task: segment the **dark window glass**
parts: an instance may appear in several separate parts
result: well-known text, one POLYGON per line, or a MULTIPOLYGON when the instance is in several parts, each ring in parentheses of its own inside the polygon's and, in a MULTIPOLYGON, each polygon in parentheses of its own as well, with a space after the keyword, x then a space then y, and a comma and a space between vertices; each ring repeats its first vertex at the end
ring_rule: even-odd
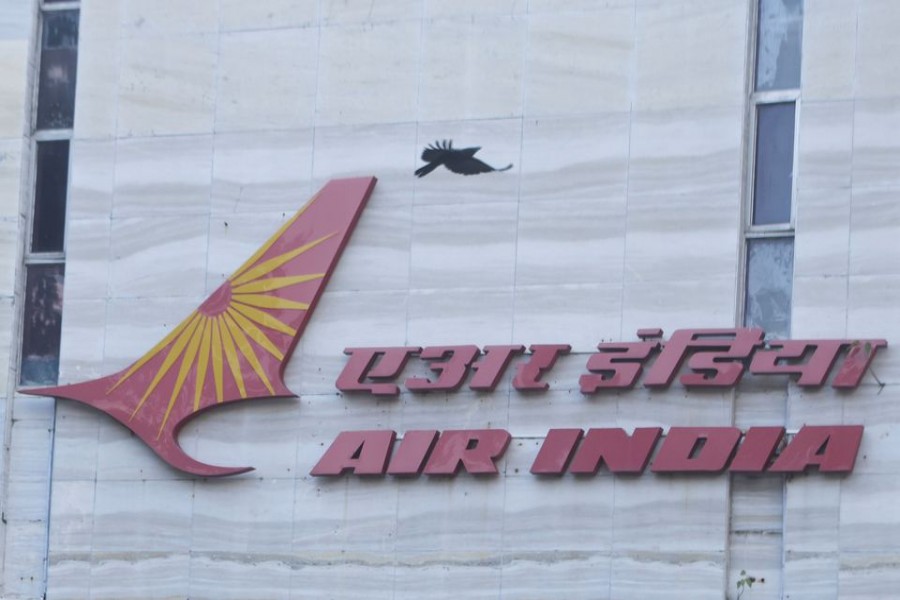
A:
POLYGON ((759 225, 789 223, 791 216, 791 203, 794 145, 795 103, 762 104, 757 106, 757 130, 752 225, 759 225))
POLYGON ((36 182, 31 251, 36 253, 45 252, 62 252, 64 248, 64 240, 69 153, 69 141, 38 142, 37 150, 36 182))
POLYGON ((757 54, 756 89, 761 91, 799 88, 802 38, 802 23, 803 5, 802 0, 760 0, 757 54))
POLYGON ((44 13, 44 24, 40 65, 37 118, 37 129, 71 128, 73 124, 77 58, 78 18, 78 11, 58 11, 44 13))
POLYGON ((20 379, 20 385, 51 385, 57 382, 58 374, 62 311, 64 272, 64 264, 28 265, 26 279, 22 360, 20 379))
POLYGON ((748 261, 744 321, 746 326, 756 326, 765 330, 768 338, 787 339, 790 334, 793 268, 793 252, 794 246, 792 236, 781 238, 761 238, 748 241, 748 261))

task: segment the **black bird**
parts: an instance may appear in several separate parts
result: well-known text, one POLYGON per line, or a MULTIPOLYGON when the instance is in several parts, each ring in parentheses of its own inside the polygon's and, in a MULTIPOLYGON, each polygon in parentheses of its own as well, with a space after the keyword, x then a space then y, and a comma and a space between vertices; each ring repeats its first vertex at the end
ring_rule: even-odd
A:
POLYGON ((452 148, 452 140, 444 140, 430 145, 422 152, 421 159, 430 163, 414 171, 417 177, 423 177, 442 165, 452 172, 465 175, 471 175, 496 171, 506 171, 513 167, 512 163, 498 170, 474 157, 475 152, 480 151, 480 147, 457 149, 452 148))

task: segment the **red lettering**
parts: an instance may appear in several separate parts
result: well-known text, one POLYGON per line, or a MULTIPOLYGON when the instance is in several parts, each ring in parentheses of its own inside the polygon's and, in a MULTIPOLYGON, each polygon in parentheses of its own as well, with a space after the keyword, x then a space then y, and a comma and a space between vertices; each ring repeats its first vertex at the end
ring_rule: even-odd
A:
POLYGON ((543 373, 551 369, 560 355, 568 354, 572 346, 565 344, 551 344, 547 345, 534 345, 530 346, 531 358, 518 366, 512 385, 518 390, 545 390, 549 389, 549 384, 540 381, 543 373))
POLYGON ((820 386, 824 383, 831 368, 840 350, 847 342, 843 340, 776 340, 768 343, 768 349, 756 351, 750 366, 750 372, 756 374, 800 374, 796 384, 802 386, 820 386), (786 361, 801 359, 809 354, 805 363, 791 362, 786 361))
POLYGON ((652 472, 720 472, 725 468, 741 435, 741 431, 735 427, 671 427, 651 468, 652 472))
POLYGON ((851 342, 851 347, 832 383, 832 387, 845 389, 857 387, 878 349, 887 345, 886 339, 870 339, 851 342))
POLYGON ((398 476, 416 476, 420 474, 424 466, 427 457, 439 435, 438 431, 434 430, 407 431, 394 453, 387 470, 387 474, 398 476))
POLYGON ((633 387, 643 370, 643 363, 651 353, 661 345, 657 342, 633 342, 631 343, 602 343, 597 346, 600 352, 592 355, 587 362, 587 369, 594 375, 582 375, 579 380, 581 392, 585 394, 596 393, 600 388, 627 389, 633 387))
POLYGON ((438 374, 438 378, 433 382, 427 378, 411 377, 406 380, 405 385, 410 391, 416 392, 439 391, 454 391, 460 387, 468 372, 469 365, 480 351, 475 345, 465 345, 461 346, 443 346, 427 347, 420 352, 421 359, 440 359, 429 363, 429 369, 438 374))
POLYGON ((383 475, 396 434, 390 430, 376 430, 374 431, 357 431, 341 432, 311 472, 312 476, 339 476, 347 469, 357 475, 383 475))
POLYGON ((744 368, 743 360, 749 357, 755 348, 762 345, 764 333, 760 328, 735 328, 733 329, 687 329, 675 331, 669 340, 663 344, 662 351, 650 369, 644 381, 645 387, 668 387, 677 373, 689 350, 696 349, 715 350, 693 354, 687 364, 694 372, 683 375, 679 380, 686 386, 709 387, 727 387, 735 385, 742 375, 744 368))
POLYGON ((455 475, 461 465, 469 474, 496 474, 498 471, 494 462, 505 452, 511 438, 509 432, 501 429, 484 429, 480 430, 451 430, 442 433, 428 461, 424 471, 426 475, 455 475))
POLYGON ((655 428, 637 428, 631 437, 621 428, 601 429, 589 429, 571 464, 570 472, 581 474, 595 474, 603 461, 611 473, 642 473, 650 460, 652 451, 662 432, 661 428, 655 428))
POLYGON ((478 391, 493 391, 498 384, 500 379, 514 356, 522 353, 526 349, 521 345, 490 345, 483 349, 484 355, 471 366, 475 373, 470 380, 469 388, 478 391))
POLYGON ((843 426, 803 426, 781 453, 768 471, 773 472, 801 472, 811 465, 817 465, 820 472, 852 472, 863 433, 863 425, 845 425, 843 426))
POLYGON ((563 473, 577 445, 583 434, 583 429, 551 429, 542 444, 538 454, 530 469, 530 473, 537 474, 558 475, 563 473))
POLYGON ((751 427, 745 434, 742 442, 729 468, 730 472, 749 473, 758 473, 764 471, 768 465, 771 458, 782 439, 785 431, 783 427, 751 427))
POLYGON ((386 382, 397 377, 406 363, 407 359, 410 355, 421 351, 420 347, 395 347, 393 348, 345 348, 344 353, 350 355, 350 359, 337 380, 336 387, 343 392, 351 392, 364 391, 377 395, 399 395, 399 387, 395 384, 386 382), (381 380, 385 382, 367 382, 366 379, 381 380))

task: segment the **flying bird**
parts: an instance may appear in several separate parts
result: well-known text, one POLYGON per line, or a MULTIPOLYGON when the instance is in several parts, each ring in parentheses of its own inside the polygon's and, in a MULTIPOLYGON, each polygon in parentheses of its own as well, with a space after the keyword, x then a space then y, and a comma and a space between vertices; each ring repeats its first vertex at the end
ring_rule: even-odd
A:
POLYGON ((473 157, 482 148, 476 147, 457 149, 452 148, 452 140, 444 140, 430 145, 422 152, 421 159, 429 163, 415 171, 415 175, 421 178, 442 165, 452 172, 464 175, 472 175, 497 171, 505 171, 511 169, 513 165, 511 163, 505 167, 497 169, 473 157))

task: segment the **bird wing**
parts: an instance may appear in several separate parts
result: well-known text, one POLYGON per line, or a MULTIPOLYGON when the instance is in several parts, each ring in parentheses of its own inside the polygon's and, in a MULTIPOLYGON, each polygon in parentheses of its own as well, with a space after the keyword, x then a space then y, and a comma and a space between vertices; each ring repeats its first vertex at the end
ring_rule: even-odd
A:
POLYGON ((445 161, 445 166, 451 171, 458 174, 471 175, 485 173, 495 171, 493 167, 473 157, 464 157, 445 161))
POLYGON ((186 472, 206 476, 234 474, 250 468, 213 467, 190 459, 177 444, 177 433, 183 424, 199 412, 223 403, 258 398, 294 396, 282 381, 282 372, 375 185, 374 176, 331 181, 217 289, 214 293, 146 354, 122 372, 99 379, 70 385, 28 390, 24 393, 73 399, 102 410, 132 430, 167 463, 186 472))

